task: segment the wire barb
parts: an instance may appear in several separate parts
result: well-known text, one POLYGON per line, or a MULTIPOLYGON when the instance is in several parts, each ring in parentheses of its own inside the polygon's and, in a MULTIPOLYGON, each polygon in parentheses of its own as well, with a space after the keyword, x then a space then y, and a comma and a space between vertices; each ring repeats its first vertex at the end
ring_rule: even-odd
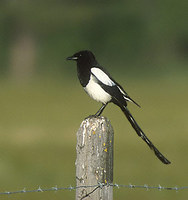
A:
POLYGON ((52 190, 57 191, 58 191, 58 189, 57 185, 54 187, 52 187, 52 190))
POLYGON ((39 186, 37 190, 37 192, 43 192, 43 191, 40 186, 39 186))
POLYGON ((113 185, 111 185, 118 188, 119 189, 120 188, 118 184, 116 183, 113 185))
POLYGON ((146 185, 145 183, 144 188, 146 188, 147 192, 149 189, 147 183, 146 185))

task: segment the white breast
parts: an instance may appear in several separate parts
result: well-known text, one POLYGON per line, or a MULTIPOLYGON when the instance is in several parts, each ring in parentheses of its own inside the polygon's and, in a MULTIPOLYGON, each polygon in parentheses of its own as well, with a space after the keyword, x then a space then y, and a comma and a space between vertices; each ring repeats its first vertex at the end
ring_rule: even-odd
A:
POLYGON ((96 82, 96 78, 91 74, 90 80, 86 87, 84 89, 89 95, 89 96, 95 100, 104 104, 105 104, 111 100, 111 95, 110 95, 102 89, 100 85, 96 82))

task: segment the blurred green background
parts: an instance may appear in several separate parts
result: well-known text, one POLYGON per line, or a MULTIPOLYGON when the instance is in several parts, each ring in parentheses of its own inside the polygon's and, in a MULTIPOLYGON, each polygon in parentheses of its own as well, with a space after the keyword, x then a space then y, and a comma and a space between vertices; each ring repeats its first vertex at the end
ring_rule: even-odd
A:
MULTIPOLYGON (((80 50, 88 49, 94 52, 100 64, 104 66, 125 89, 131 97, 141 105, 141 110, 130 103, 129 107, 131 112, 148 136, 159 149, 173 163, 167 166, 162 164, 153 154, 142 140, 135 133, 120 110, 112 104, 107 107, 103 114, 110 119, 115 131, 114 158, 114 183, 123 184, 151 185, 174 186, 188 186, 187 172, 188 166, 187 158, 188 148, 188 125, 187 121, 188 115, 188 86, 188 36, 187 15, 188 5, 186 0, 140 1, 136 0, 126 1, 98 0, 94 1, 86 0, 75 1, 71 0, 32 0, 0 0, 0 7, 0 139, 0 192, 27 189, 45 188, 75 185, 76 133, 82 120, 89 115, 95 113, 101 105, 88 97, 82 89, 77 78, 75 63, 67 62, 65 58, 80 50)), ((166 199, 187 199, 187 191, 148 191, 136 189, 129 190, 122 189, 114 189, 114 199, 166 199)), ((74 191, 60 191, 55 192, 31 193, 1 196, 2 199, 25 199, 29 200, 40 199, 74 199, 74 191)))

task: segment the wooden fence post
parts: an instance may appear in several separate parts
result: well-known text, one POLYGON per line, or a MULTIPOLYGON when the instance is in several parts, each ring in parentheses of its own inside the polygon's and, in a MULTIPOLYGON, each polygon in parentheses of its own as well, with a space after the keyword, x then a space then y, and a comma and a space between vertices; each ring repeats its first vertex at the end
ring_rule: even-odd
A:
POLYGON ((76 200, 82 200, 80 199, 89 200, 113 200, 113 187, 107 184, 113 183, 113 129, 108 119, 104 117, 92 117, 86 119, 82 122, 80 127, 77 133, 77 144, 76 149, 77 153, 77 157, 75 165, 76 165, 76 187, 80 187, 76 189, 76 200), (106 184, 104 187, 81 187, 86 186, 98 185, 99 183, 106 184))

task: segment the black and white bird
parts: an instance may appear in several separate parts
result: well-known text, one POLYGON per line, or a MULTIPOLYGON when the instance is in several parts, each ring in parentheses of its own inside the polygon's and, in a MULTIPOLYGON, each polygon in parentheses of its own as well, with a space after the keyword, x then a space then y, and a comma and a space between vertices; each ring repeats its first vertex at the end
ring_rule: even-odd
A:
POLYGON ((147 137, 137 123, 129 111, 127 107, 127 102, 132 102, 140 107, 124 90, 109 74, 104 68, 100 66, 92 52, 87 50, 84 50, 76 53, 72 56, 67 58, 67 60, 73 60, 77 62, 77 72, 79 80, 82 86, 88 95, 95 100, 102 103, 102 106, 97 112, 94 116, 100 116, 106 106, 110 102, 112 102, 118 106, 119 106, 136 132, 147 144, 154 152, 157 157, 165 164, 170 164, 170 161, 163 156, 159 151, 147 137))

